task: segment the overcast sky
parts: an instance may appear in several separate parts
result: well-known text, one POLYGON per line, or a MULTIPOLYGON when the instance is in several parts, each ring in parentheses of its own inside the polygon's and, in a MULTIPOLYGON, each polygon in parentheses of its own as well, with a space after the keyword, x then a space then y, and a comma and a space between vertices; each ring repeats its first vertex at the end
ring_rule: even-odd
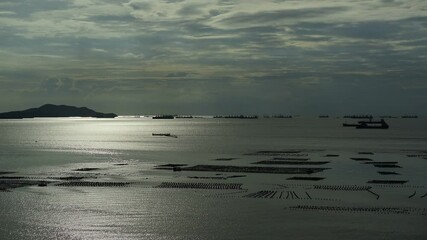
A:
POLYGON ((149 114, 166 113, 189 114, 275 114, 338 114, 357 113, 390 114, 427 114, 427 1, 423 0, 295 0, 44 0, 0 0, 0 112, 34 107, 47 103, 85 106, 101 111, 115 112, 121 114, 149 114))

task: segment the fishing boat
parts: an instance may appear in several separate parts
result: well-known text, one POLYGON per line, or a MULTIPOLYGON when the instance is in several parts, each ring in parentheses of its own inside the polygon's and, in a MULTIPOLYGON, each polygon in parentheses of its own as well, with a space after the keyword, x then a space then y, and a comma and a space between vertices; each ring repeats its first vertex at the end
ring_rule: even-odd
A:
POLYGON ((378 121, 372 121, 371 119, 368 121, 358 121, 358 123, 357 124, 347 123, 343 123, 343 127, 354 127, 357 129, 388 129, 389 127, 389 125, 382 119, 378 121))
POLYGON ((381 121, 359 121, 359 125, 355 127, 358 129, 388 129, 389 127, 389 126, 384 120, 384 119, 379 120, 381 121))

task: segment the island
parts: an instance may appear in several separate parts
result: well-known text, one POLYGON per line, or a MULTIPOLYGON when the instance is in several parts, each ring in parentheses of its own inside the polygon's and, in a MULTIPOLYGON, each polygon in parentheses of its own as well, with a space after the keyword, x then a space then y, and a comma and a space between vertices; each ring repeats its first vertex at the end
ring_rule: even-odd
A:
POLYGON ((25 118, 46 117, 84 117, 105 118, 114 118, 118 116, 113 113, 100 113, 86 107, 77 107, 73 106, 61 105, 46 104, 38 108, 33 108, 21 111, 15 111, 0 113, 0 119, 21 119, 25 118))

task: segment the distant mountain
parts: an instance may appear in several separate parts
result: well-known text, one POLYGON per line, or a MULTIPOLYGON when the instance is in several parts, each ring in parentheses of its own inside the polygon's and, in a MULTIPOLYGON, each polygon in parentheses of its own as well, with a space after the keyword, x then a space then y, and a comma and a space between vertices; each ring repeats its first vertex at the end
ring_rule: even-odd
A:
POLYGON ((24 118, 45 117, 85 117, 106 118, 113 118, 118 116, 113 113, 100 113, 85 107, 76 107, 72 106, 60 105, 47 104, 37 108, 33 108, 21 111, 14 111, 10 112, 0 113, 0 119, 20 119, 24 118))

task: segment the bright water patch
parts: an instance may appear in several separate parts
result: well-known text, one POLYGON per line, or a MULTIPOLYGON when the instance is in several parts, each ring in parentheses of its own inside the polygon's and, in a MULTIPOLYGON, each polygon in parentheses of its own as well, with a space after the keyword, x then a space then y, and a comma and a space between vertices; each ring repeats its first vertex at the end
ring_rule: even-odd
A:
POLYGON ((306 239, 376 239, 380 236, 386 239, 425 239, 427 181, 425 177, 427 136, 425 119, 390 119, 390 130, 361 130, 342 128, 340 119, 259 119, 255 120, 199 119, 162 120, 130 119, 89 120, 83 119, 46 119, 0 121, 0 191, 0 239, 248 239, 281 239, 285 238, 306 239), (258 173, 256 167, 280 168, 284 167, 311 168, 310 163, 322 162, 323 172, 289 171, 279 174, 258 173), (211 171, 185 171, 186 167, 199 166, 225 166, 211 171), (391 162, 402 168, 380 168, 366 162, 391 162), (178 138, 151 136, 155 132, 175 134, 178 138), (274 165, 274 161, 292 161, 295 166, 274 165), (378 171, 396 171, 399 175, 381 175, 378 171), (240 172, 227 172, 237 166, 240 172), (170 168, 157 169, 162 164, 170 168), (392 182, 401 180, 407 183, 392 182))

